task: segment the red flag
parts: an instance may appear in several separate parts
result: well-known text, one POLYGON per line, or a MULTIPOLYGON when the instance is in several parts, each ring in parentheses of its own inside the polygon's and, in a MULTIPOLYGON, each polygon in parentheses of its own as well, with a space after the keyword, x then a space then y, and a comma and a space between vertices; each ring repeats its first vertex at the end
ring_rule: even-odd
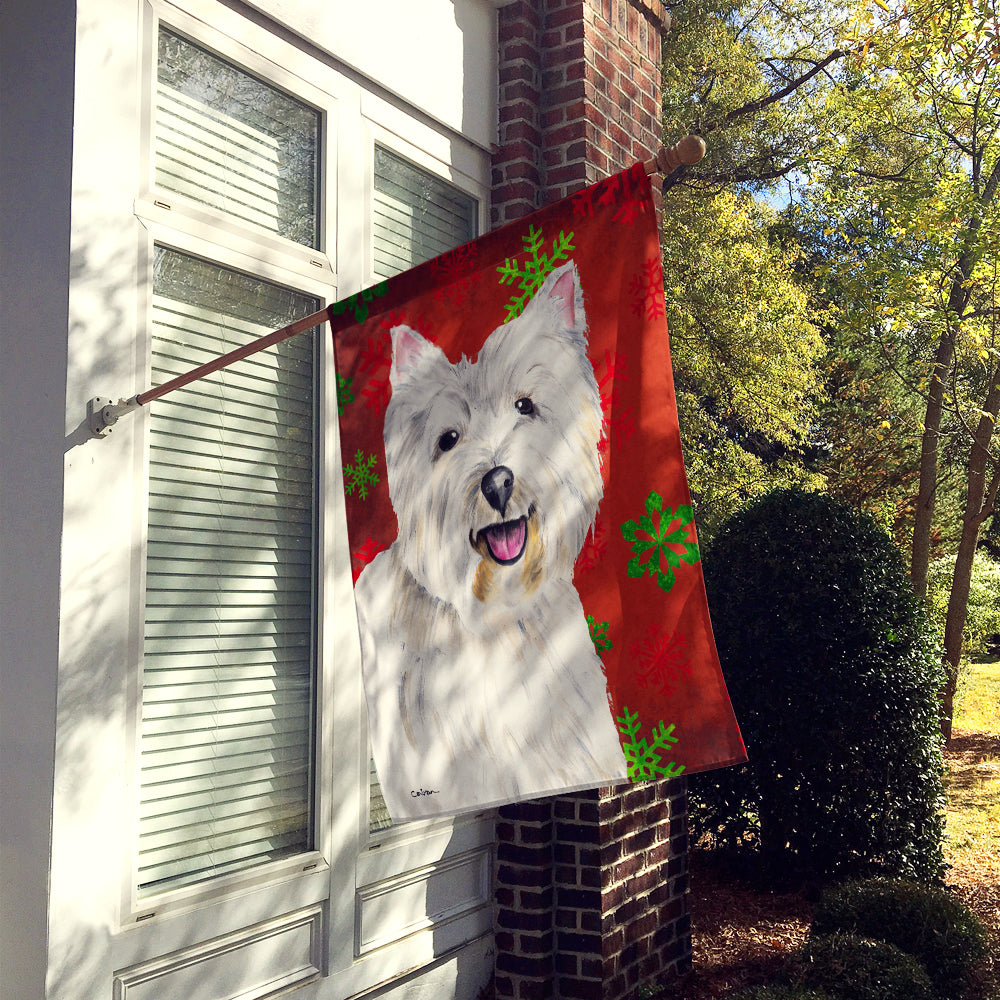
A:
POLYGON ((621 781, 660 778, 742 762, 746 755, 719 666, 706 601, 691 502, 682 460, 666 329, 660 252, 649 180, 641 164, 333 306, 344 485, 373 753, 390 814, 397 821, 621 781))

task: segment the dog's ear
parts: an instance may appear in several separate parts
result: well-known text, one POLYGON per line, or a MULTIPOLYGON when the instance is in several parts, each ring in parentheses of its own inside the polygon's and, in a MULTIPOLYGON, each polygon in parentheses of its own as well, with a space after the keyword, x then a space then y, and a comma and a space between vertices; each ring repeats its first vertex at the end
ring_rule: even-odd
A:
POLYGON ((394 391, 412 378, 418 370, 427 365, 442 361, 447 365, 447 360, 443 352, 434 344, 426 339, 419 333, 404 325, 391 328, 390 334, 392 341, 392 364, 390 372, 390 383, 394 391))
POLYGON ((582 291, 575 262, 570 262, 551 272, 539 290, 523 311, 525 315, 538 311, 543 311, 554 320, 561 329, 579 331, 584 322, 582 291))

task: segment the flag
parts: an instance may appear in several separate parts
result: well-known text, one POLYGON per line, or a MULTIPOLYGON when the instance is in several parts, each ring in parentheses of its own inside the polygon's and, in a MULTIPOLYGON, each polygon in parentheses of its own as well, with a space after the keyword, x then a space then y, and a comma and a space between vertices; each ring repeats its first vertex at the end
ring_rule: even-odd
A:
POLYGON ((641 164, 332 306, 344 492, 373 756, 386 802, 394 821, 458 812, 593 786, 666 778, 742 762, 746 756, 716 654, 702 576, 701 556, 681 451, 665 317, 661 256, 649 178, 641 164))

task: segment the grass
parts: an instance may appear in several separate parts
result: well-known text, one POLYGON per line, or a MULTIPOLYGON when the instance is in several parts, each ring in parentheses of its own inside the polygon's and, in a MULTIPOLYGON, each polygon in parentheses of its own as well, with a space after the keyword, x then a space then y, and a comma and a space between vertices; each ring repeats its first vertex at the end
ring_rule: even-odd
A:
POLYGON ((947 832, 946 854, 951 865, 958 866, 971 862, 992 864, 1000 879, 1000 662, 974 664, 962 677, 956 700, 953 736, 948 748, 949 768, 947 779, 947 832))
POLYGON ((983 968, 978 995, 985 1000, 1000 1000, 1000 861, 1000 662, 973 663, 961 676, 956 699, 953 733, 945 753, 948 770, 946 778, 947 803, 945 857, 951 867, 946 877, 947 884, 982 920, 991 935, 992 953, 983 968))
POLYGON ((970 669, 962 671, 956 698, 955 728, 1000 736, 1000 661, 974 663, 970 669))

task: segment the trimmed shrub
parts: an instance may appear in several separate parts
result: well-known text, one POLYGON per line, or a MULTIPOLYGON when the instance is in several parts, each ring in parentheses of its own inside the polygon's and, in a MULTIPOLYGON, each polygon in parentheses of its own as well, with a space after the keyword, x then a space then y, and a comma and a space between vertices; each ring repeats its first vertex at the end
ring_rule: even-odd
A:
POLYGON ((868 516, 829 496, 779 489, 734 515, 721 529, 705 555, 705 572, 715 634, 729 691, 750 757, 747 765, 691 776, 693 833, 711 833, 722 847, 750 848, 754 865, 773 872, 820 878, 888 874, 930 881, 943 875, 943 783, 937 693, 944 679, 940 658, 923 606, 912 590, 899 555, 888 535, 868 516))
POLYGON ((821 988, 834 995, 840 1000, 934 1000, 934 992, 928 974, 918 960, 890 944, 847 934, 836 934, 810 938, 794 964, 792 974, 795 982, 807 988, 821 988))
POLYGON ((848 932, 890 943, 918 959, 926 969, 938 993, 944 997, 960 997, 973 967, 987 955, 987 940, 983 925, 967 907, 942 888, 922 886, 902 879, 873 879, 827 888, 815 909, 812 933, 816 935, 848 932))

